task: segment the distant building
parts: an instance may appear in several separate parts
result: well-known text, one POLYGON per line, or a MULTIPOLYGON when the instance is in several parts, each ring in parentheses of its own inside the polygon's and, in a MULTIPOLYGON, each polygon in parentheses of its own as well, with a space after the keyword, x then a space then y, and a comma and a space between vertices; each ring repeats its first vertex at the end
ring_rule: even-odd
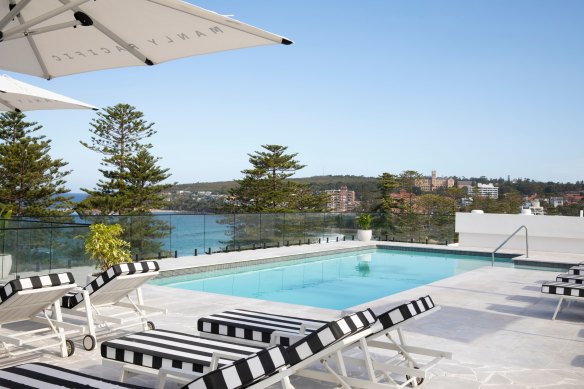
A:
POLYGON ((540 201, 537 199, 533 199, 535 200, 525 202, 522 207, 522 209, 521 213, 524 214, 540 215, 544 215, 544 208, 540 205, 540 201))
POLYGON ((475 194, 479 196, 488 197, 495 199, 498 199, 499 193, 498 194, 499 188, 495 186, 491 183, 487 184, 477 183, 477 185, 474 189, 473 187, 468 187, 468 194, 471 195, 475 194))
POLYGON ((563 206, 565 201, 563 197, 550 197, 548 201, 550 205, 554 207, 555 208, 559 206, 563 206))
POLYGON ((584 196, 580 195, 579 193, 575 193, 567 192, 564 197, 565 199, 565 204, 577 204, 583 201, 584 200, 584 196))
POLYGON ((460 188, 467 188, 467 192, 468 192, 468 188, 473 186, 473 181, 469 180, 459 180, 457 183, 457 187, 460 188))
POLYGON ((325 192, 328 196, 327 207, 330 211, 335 212, 349 212, 354 210, 356 205, 355 196, 355 192, 348 190, 347 186, 343 186, 338 190, 326 190, 325 192))
POLYGON ((455 182, 452 177, 437 177, 436 171, 433 169, 431 177, 424 177, 420 179, 416 180, 416 186, 420 187, 421 191, 427 192, 434 191, 440 188, 450 188, 454 186, 455 182))

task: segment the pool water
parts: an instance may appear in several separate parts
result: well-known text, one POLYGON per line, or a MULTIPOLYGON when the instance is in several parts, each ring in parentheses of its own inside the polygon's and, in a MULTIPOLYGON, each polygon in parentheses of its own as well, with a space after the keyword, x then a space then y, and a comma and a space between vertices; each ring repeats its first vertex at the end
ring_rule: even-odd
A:
MULTIPOLYGON (((164 278, 152 281, 156 284, 182 289, 207 292, 340 310, 354 306, 485 266, 491 266, 491 257, 425 252, 402 251, 378 249, 365 251, 354 254, 315 257, 290 261, 244 267, 222 271, 183 276, 164 278)), ((498 259, 496 266, 514 267, 510 259, 498 259)))

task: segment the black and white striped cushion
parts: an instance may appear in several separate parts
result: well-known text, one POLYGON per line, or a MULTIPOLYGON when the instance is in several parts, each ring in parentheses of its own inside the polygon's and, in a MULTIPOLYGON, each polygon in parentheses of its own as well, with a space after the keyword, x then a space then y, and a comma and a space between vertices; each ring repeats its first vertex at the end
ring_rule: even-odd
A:
POLYGON ((75 283, 73 276, 69 271, 64 273, 56 273, 39 276, 34 276, 12 280, 0 287, 0 304, 5 301, 18 292, 31 289, 38 289, 47 287, 51 287, 75 283))
POLYGON ((425 297, 403 304, 377 316, 384 329, 386 329, 405 321, 417 315, 432 309, 436 306, 430 296, 425 296, 425 297))
POLYGON ((0 388, 20 389, 53 388, 68 388, 75 389, 84 388, 115 389, 119 388, 144 389, 144 387, 97 378, 93 376, 50 365, 42 363, 30 363, 16 366, 0 370, 0 388))
MULTIPOLYGON (((274 331, 287 332, 294 334, 299 334, 302 324, 306 326, 305 334, 310 334, 313 330, 322 326, 328 323, 327 321, 316 320, 296 317, 272 314, 242 309, 237 309, 201 317, 198 321, 197 325, 199 332, 203 332, 266 343, 270 342, 271 336, 274 331)), ((288 346, 290 343, 290 339, 282 335, 279 345, 288 346)))
POLYGON ((570 296, 577 297, 584 297, 584 285, 564 282, 559 282, 546 282, 542 285, 541 292, 549 294, 570 296))
POLYGON ((77 288, 63 296, 61 303, 62 307, 71 309, 79 304, 83 301, 83 290, 86 289, 90 295, 97 291, 117 276, 140 273, 154 272, 159 270, 159 264, 155 261, 140 261, 142 262, 125 263, 112 266, 106 271, 102 273, 87 285, 83 288, 77 288))
POLYGON ((273 346, 257 353, 249 357, 238 360, 231 364, 210 372, 188 384, 182 389, 235 389, 244 388, 261 379, 277 372, 279 368, 287 365, 287 362, 283 346, 273 346))
POLYGON ((583 284, 584 282, 584 274, 582 275, 564 274, 560 274, 556 277, 556 281, 561 282, 579 284, 583 284))
MULTIPOLYGON (((177 332, 162 330, 150 330, 129 335, 101 343, 101 354, 104 358, 157 369, 164 367, 171 367, 189 372, 195 372, 202 373, 206 367, 210 366, 211 359, 214 352, 221 352, 235 354, 241 358, 243 358, 260 351, 264 348, 249 346, 203 338, 193 335, 177 332)), ((230 364, 230 360, 220 360, 219 366, 230 364)))
POLYGON ((573 266, 569 269, 568 273, 574 275, 584 275, 584 265, 575 265, 577 266, 573 266))
POLYGON ((286 351, 288 359, 292 366, 310 357, 336 342, 365 329, 371 326, 377 320, 375 315, 370 309, 352 314, 331 322, 309 335, 290 346, 286 351))

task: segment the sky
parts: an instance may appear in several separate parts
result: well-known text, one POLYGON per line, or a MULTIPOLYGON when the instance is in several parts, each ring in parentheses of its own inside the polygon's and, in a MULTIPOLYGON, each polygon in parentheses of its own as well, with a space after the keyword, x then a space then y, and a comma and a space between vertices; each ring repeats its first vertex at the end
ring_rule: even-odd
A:
MULTIPOLYGON (((203 0, 190 2, 291 39, 295 44, 257 47, 182 59, 150 67, 123 68, 68 76, 49 80, 8 72, 11 77, 103 108, 126 102, 144 113, 146 121, 155 122, 152 153, 161 158, 160 165, 171 170, 169 182, 188 183, 241 179, 241 170, 249 168, 248 156, 265 144, 285 145, 305 167, 295 177, 344 174, 371 176, 414 169, 428 176, 435 169, 439 176, 524 178, 561 182, 584 180, 584 2, 579 0, 485 0, 366 0, 358 2, 343 0, 203 0)), ((81 188, 93 188, 99 178, 100 156, 79 144, 90 139, 89 124, 95 116, 95 111, 28 111, 27 118, 43 125, 42 133, 52 140, 51 155, 69 162, 68 187, 75 193, 81 188)))

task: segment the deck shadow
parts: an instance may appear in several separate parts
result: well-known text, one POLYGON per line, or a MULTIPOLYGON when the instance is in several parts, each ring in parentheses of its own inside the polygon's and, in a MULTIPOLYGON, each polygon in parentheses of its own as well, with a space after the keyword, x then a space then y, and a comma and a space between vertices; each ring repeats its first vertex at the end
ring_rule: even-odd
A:
POLYGON ((577 355, 572 361, 571 365, 577 367, 584 367, 584 355, 577 355))

